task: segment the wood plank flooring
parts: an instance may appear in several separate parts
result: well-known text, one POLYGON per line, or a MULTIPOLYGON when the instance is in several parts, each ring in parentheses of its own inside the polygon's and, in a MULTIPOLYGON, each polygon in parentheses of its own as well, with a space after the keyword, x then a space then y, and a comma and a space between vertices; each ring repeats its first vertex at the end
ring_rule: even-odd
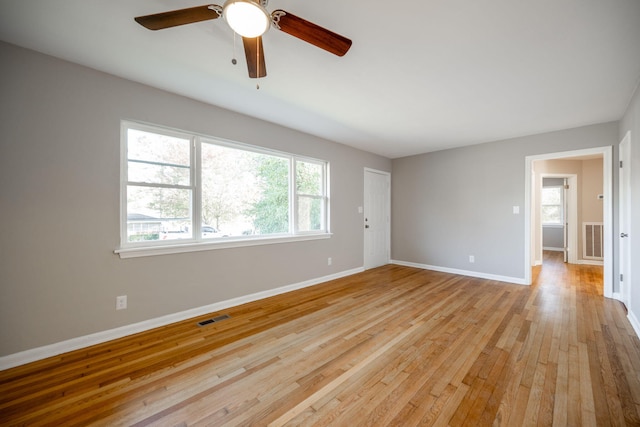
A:
POLYGON ((545 267, 534 269, 535 283, 529 287, 392 265, 216 313, 0 372, 0 421, 1 425, 252 426, 364 426, 467 425, 534 426, 640 425, 640 345, 619 302, 602 297, 602 267, 565 265, 554 254, 545 254, 545 267), (195 322, 224 313, 232 318, 199 328, 195 322))

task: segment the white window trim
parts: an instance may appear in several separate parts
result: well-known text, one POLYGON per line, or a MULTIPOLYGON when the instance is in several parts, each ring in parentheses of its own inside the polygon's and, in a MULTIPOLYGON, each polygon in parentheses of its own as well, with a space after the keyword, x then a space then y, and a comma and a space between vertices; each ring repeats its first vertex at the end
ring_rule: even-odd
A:
POLYGON ((327 239, 332 236, 330 229, 329 162, 322 160, 204 135, 128 120, 121 120, 120 168, 120 247, 113 251, 123 259, 130 258, 242 247, 327 239), (254 236, 243 236, 227 237, 222 240, 201 239, 200 235, 201 227, 200 221, 201 197, 198 187, 201 180, 201 143, 210 143, 275 156, 280 156, 290 161, 290 209, 294 211, 290 215, 289 233, 254 236), (193 190, 192 218, 193 238, 175 242, 154 242, 150 245, 146 242, 127 242, 127 194, 126 190, 128 183, 127 131, 130 128, 191 139, 191 168, 195 169, 195 173, 191 173, 190 186, 193 190), (298 194, 295 183, 295 165, 298 160, 323 165, 323 196, 317 196, 298 194), (323 199, 323 216, 324 230, 298 231, 297 216, 297 199, 299 195, 323 199))
POLYGON ((329 232, 324 233, 294 235, 276 236, 271 236, 259 238, 244 239, 240 238, 236 239, 225 239, 224 241, 206 242, 201 241, 178 244, 138 247, 130 247, 117 249, 113 252, 117 254, 123 259, 141 257, 193 252, 232 248, 265 245, 296 242, 314 240, 326 239, 330 238, 333 234, 329 232))

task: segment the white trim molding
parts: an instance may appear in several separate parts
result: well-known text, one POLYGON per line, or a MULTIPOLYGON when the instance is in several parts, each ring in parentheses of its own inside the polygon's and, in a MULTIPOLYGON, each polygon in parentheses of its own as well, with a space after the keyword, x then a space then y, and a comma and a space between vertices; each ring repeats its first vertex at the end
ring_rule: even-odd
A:
POLYGON ((236 306, 292 291, 316 285, 336 279, 359 273, 365 270, 360 267, 305 281, 231 299, 187 310, 100 332, 67 340, 5 356, 0 357, 0 371, 87 347, 178 322, 210 313, 217 312, 236 306))
POLYGON ((223 241, 211 242, 204 242, 166 245, 151 247, 143 247, 121 248, 114 250, 122 259, 140 257, 181 253, 242 247, 296 242, 331 238, 332 233, 312 233, 306 234, 279 236, 274 237, 272 236, 247 239, 236 239, 230 238, 223 241))
MULTIPOLYGON (((589 260, 582 259, 578 260, 577 264, 584 265, 590 265, 603 266, 604 264, 604 262, 599 260, 589 260)), ((617 293, 612 293, 612 298, 614 298, 614 295, 617 293)))
POLYGON ((628 310, 628 314, 627 317, 631 324, 633 328, 636 335, 636 336, 640 337, 640 323, 634 314, 631 310, 628 310))
POLYGON ((391 263, 394 264, 403 266, 412 267, 441 272, 466 276, 509 283, 521 285, 528 285, 523 278, 510 277, 479 272, 443 267, 397 260, 391 260, 391 263))

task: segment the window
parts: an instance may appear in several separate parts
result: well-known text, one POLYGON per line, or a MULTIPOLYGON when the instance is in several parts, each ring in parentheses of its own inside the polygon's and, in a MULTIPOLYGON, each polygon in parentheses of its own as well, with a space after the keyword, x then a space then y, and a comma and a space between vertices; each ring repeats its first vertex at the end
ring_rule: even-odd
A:
POLYGON ((541 216, 543 225, 560 225, 564 224, 563 199, 563 186, 554 186, 552 187, 543 187, 541 195, 541 204, 542 212, 541 216))
POLYGON ((264 243, 269 239, 299 238, 328 235, 328 165, 325 161, 219 140, 212 138, 123 121, 122 128, 122 208, 121 257, 128 249, 159 248, 180 247, 188 246, 207 249, 214 247, 264 243))
POLYGON ((322 163, 298 160, 295 162, 296 184, 296 224, 298 232, 315 232, 323 230, 324 226, 324 219, 326 216, 326 204, 324 203, 326 191, 324 173, 325 168, 322 163))

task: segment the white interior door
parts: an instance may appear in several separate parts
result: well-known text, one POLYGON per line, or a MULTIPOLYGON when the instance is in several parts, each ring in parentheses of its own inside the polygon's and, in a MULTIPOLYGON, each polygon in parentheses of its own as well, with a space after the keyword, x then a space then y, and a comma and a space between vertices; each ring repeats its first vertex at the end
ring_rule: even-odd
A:
POLYGON ((628 132, 620 143, 619 148, 620 169, 619 174, 620 179, 619 184, 619 229, 620 233, 619 244, 620 255, 619 260, 620 282, 620 288, 619 290, 621 299, 625 305, 629 306, 630 290, 631 277, 630 268, 630 239, 629 235, 630 209, 630 133, 628 132))
POLYGON ((368 269, 384 265, 389 263, 390 255, 390 175, 385 172, 376 171, 369 169, 365 169, 364 186, 364 268, 368 269))

